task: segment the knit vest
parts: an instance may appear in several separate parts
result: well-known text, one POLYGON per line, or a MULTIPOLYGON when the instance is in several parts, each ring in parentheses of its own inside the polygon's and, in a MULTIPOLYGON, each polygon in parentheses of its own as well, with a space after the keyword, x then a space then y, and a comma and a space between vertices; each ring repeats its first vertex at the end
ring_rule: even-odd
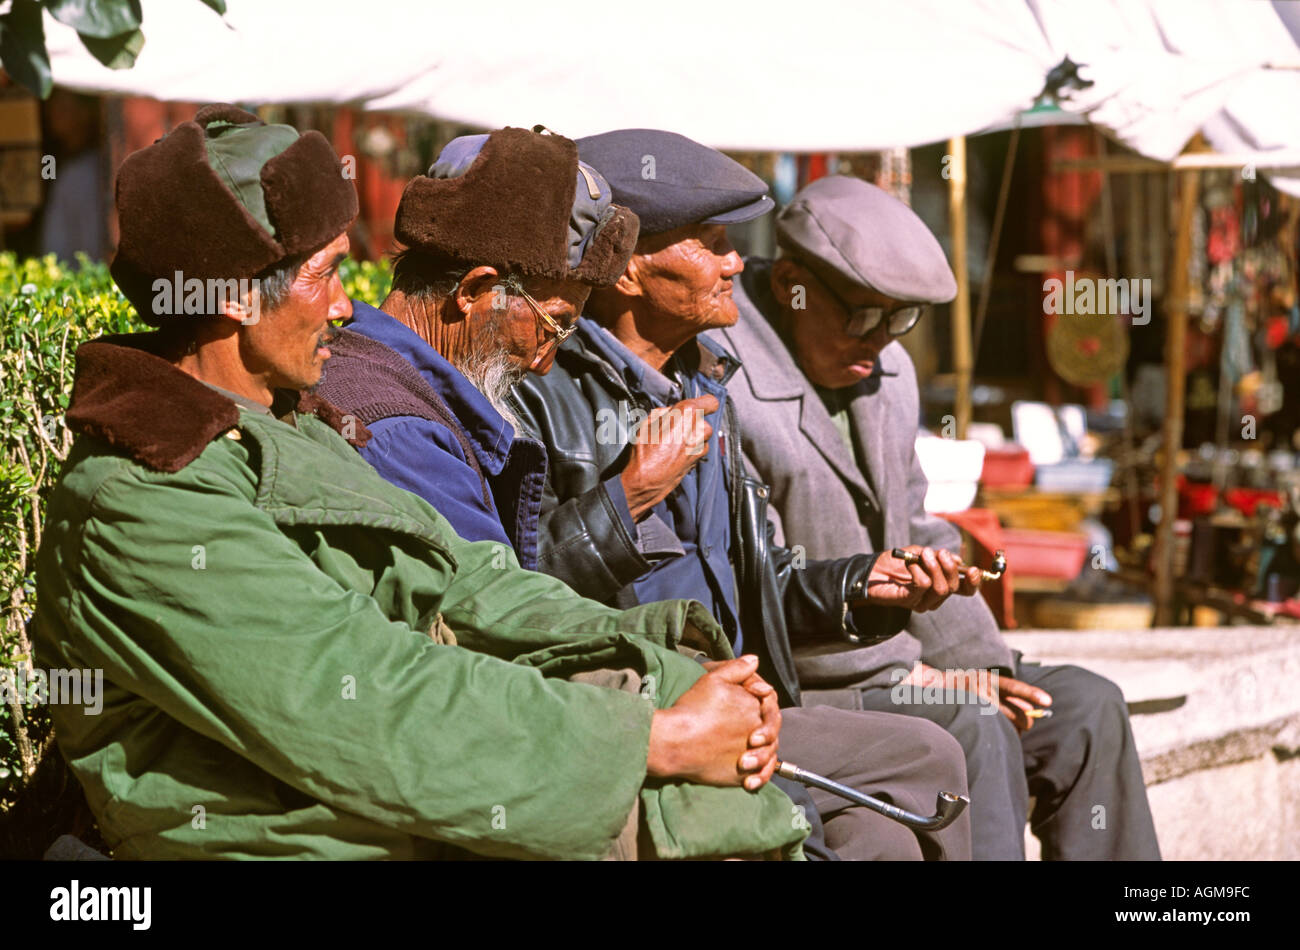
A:
POLYGON ((416 417, 444 425, 459 442, 467 464, 477 473, 485 502, 492 506, 492 494, 471 440, 445 402, 413 365, 388 346, 356 332, 345 329, 330 345, 331 355, 326 372, 327 381, 323 386, 334 404, 345 407, 367 426, 381 419, 397 416, 416 417))

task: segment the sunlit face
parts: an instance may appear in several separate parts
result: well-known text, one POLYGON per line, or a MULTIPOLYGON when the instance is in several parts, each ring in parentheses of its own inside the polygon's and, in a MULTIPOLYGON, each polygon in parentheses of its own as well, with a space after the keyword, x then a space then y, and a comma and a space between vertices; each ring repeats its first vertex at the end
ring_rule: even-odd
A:
POLYGON ((352 305, 343 288, 339 274, 339 265, 347 256, 350 247, 347 235, 343 233, 303 262, 292 284, 287 299, 276 309, 260 313, 257 320, 243 327, 240 336, 240 351, 245 365, 251 373, 264 376, 272 388, 309 389, 320 381, 325 361, 331 356, 327 345, 339 332, 331 323, 351 317, 352 305))
POLYGON ((841 300, 815 275, 801 264, 789 259, 780 259, 774 267, 772 277, 772 291, 786 310, 792 346, 797 364, 810 381, 823 388, 836 389, 854 385, 872 374, 881 351, 891 340, 885 320, 865 337, 853 337, 847 331, 848 309, 872 306, 883 307, 887 312, 903 302, 880 293, 862 288, 841 291, 841 300), (793 302, 800 287, 803 294, 804 309, 794 309, 793 302))
MULTIPOLYGON (((520 373, 529 372, 545 375, 554 363, 558 337, 556 330, 533 310, 533 306, 518 293, 494 293, 477 295, 466 305, 466 325, 472 347, 480 350, 495 349, 504 353, 520 373)), ((524 283, 528 293, 541 311, 560 327, 567 329, 577 322, 590 292, 589 286, 576 281, 532 279, 524 283)))
POLYGON ((634 272, 642 294, 656 319, 678 323, 696 333, 709 329, 734 325, 738 318, 738 310, 732 296, 732 277, 744 270, 740 256, 730 243, 724 225, 693 224, 644 239, 638 244, 634 272))

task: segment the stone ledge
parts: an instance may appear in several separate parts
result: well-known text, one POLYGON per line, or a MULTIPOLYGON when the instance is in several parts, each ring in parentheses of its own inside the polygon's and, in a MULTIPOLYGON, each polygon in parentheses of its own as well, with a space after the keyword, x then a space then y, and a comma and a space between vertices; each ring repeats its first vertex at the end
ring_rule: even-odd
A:
MULTIPOLYGON (((1300 689, 1300 626, 1142 629, 1123 631, 1016 631, 1005 638, 1029 660, 1083 666, 1118 683, 1130 705, 1132 725, 1163 857, 1170 860, 1300 860, 1300 689)), ((1030 860, 1039 856, 1038 842, 1026 830, 1026 850, 1030 860)))
POLYGON ((1260 727, 1233 731, 1216 738, 1192 743, 1163 753, 1142 757, 1143 776, 1148 786, 1172 780, 1194 772, 1216 767, 1250 761, 1271 753, 1281 762, 1300 755, 1300 714, 1260 727))
POLYGON ((1170 628, 1123 631, 1024 631, 1006 635, 1009 645, 1023 652, 1026 660, 1083 666, 1116 682, 1135 711, 1131 722, 1145 768, 1151 762, 1156 771, 1148 773, 1148 782, 1158 782, 1185 771, 1177 762, 1196 762, 1195 769, 1238 762, 1248 746, 1255 755, 1262 754, 1270 742, 1293 748, 1299 740, 1284 724, 1300 718, 1300 692, 1293 687, 1300 679, 1300 627, 1234 627, 1230 628, 1170 628), (1142 706, 1164 707, 1167 711, 1142 713, 1142 706))

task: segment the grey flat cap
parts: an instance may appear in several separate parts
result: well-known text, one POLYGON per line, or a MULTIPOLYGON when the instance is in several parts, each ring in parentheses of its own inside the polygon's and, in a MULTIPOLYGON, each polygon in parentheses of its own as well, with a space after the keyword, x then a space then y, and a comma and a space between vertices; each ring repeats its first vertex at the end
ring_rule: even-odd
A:
POLYGON ((644 129, 623 129, 577 139, 580 158, 597 169, 612 186, 615 201, 630 208, 640 219, 640 234, 658 234, 693 223, 728 225, 748 221, 770 211, 774 206, 765 181, 724 154, 676 133, 644 129))
POLYGON ((937 239, 910 208, 874 185, 857 178, 837 175, 818 179, 801 190, 776 218, 777 239, 785 251, 809 264, 814 270, 848 283, 870 289, 899 300, 932 303, 948 302, 956 296, 956 281, 937 239))

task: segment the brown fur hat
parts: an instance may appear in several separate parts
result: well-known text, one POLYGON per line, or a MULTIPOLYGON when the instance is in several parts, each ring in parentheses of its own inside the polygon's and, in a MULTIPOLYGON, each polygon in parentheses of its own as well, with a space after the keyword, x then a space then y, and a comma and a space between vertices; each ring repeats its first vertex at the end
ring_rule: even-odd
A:
POLYGON ((254 115, 232 105, 220 104, 200 108, 193 121, 183 123, 157 142, 128 156, 117 175, 116 196, 121 238, 110 272, 143 319, 157 326, 166 318, 153 312, 153 282, 157 279, 216 280, 251 278, 285 258, 318 250, 347 229, 358 214, 357 195, 327 139, 315 130, 298 135, 290 126, 268 126, 254 115))
POLYGON ((416 177, 406 185, 396 216, 395 237, 409 248, 469 265, 488 265, 529 276, 577 280, 593 286, 611 286, 623 272, 635 246, 639 228, 637 215, 612 201, 612 189, 598 172, 579 161, 576 143, 560 135, 507 127, 486 135, 461 137, 448 144, 428 175, 416 177))

